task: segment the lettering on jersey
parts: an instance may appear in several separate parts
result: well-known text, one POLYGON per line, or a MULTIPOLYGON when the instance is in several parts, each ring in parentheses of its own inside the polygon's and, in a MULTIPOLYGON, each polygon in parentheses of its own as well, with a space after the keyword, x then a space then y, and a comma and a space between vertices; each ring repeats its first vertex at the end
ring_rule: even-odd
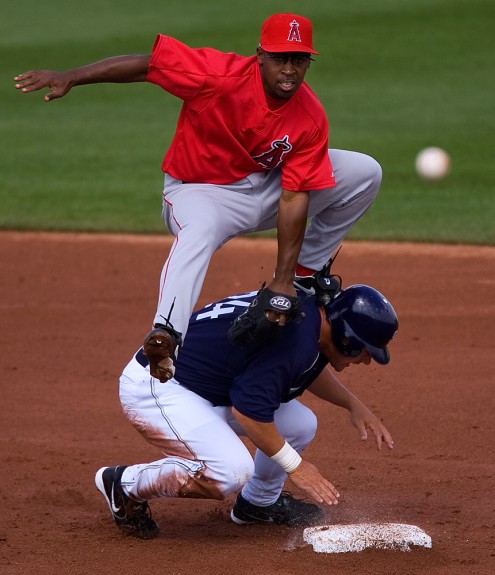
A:
POLYGON ((231 314, 236 311, 236 308, 247 308, 250 304, 251 298, 255 296, 257 292, 253 291, 247 293, 231 296, 222 301, 209 304, 195 316, 196 321, 207 319, 217 319, 221 316, 227 314, 231 314), (241 299, 245 297, 248 301, 241 299))
POLYGON ((283 159, 283 155, 292 150, 292 146, 289 141, 289 136, 285 135, 281 140, 274 140, 271 145, 271 149, 253 158, 260 166, 266 169, 273 169, 279 166, 283 159))
POLYGON ((301 42, 301 39, 299 29, 299 23, 295 20, 293 20, 290 24, 290 29, 289 34, 287 39, 288 41, 292 41, 301 42))

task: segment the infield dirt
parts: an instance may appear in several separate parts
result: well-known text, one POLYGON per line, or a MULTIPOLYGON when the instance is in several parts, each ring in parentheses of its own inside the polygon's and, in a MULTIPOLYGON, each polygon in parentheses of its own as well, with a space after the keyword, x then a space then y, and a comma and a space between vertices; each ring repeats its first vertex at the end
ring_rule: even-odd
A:
MULTIPOLYGON (((332 555, 315 553, 302 539, 302 529, 261 526, 239 527, 228 520, 231 501, 165 500, 151 502, 154 518, 161 524, 161 534, 153 542, 126 538, 116 528, 94 483, 94 472, 103 465, 130 464, 156 459, 160 455, 142 440, 121 413, 117 391, 118 376, 148 330, 154 313, 160 270, 171 241, 169 237, 20 233, 0 232, 1 364, 2 390, 1 413, 2 508, 0 528, 0 570, 2 575, 95 574, 240 575, 377 574, 488 575, 495 573, 495 393, 495 248, 346 242, 334 266, 346 285, 366 282, 383 292, 396 308, 401 322, 398 335, 391 345, 392 360, 389 366, 354 367, 340 374, 342 381, 381 417, 395 438, 393 452, 378 452, 371 441, 361 443, 344 410, 322 404, 308 394, 302 398, 319 416, 319 432, 305 455, 340 489, 341 502, 327 512, 328 523, 397 522, 418 525, 432 537, 433 548, 416 548, 409 552, 369 550, 359 553, 332 555)), ((231 241, 214 256, 199 304, 239 292, 255 289, 271 277, 276 251, 274 240, 246 239, 231 241)))

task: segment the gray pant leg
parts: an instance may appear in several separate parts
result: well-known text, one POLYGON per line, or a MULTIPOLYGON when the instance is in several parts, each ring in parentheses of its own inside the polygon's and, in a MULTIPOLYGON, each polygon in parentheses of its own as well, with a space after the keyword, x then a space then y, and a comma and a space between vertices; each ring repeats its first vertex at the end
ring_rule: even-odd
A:
POLYGON ((370 156, 356 152, 331 149, 330 155, 334 169, 337 185, 331 189, 311 192, 309 211, 311 222, 305 234, 304 242, 300 254, 299 263, 308 268, 317 270, 321 269, 338 248, 349 231, 372 204, 378 192, 381 183, 382 173, 380 165, 370 156))
MULTIPOLYGON (((275 502, 282 491, 284 483, 287 478, 287 474, 280 465, 257 449, 254 459, 254 473, 244 486, 242 490, 243 497, 255 505, 266 506, 275 502)), ((275 423, 279 432, 293 448, 300 453, 305 449, 315 436, 317 425, 317 418, 312 411, 297 400, 293 400, 288 403, 282 404, 275 414, 275 423)))
POLYGON ((174 328, 185 336, 191 314, 200 294, 212 254, 222 245, 234 236, 253 231, 256 227, 260 210, 258 199, 249 180, 244 180, 226 187, 201 184, 185 185, 167 176, 164 197, 164 206, 163 217, 175 239, 161 273, 158 303, 154 323, 163 323, 168 317, 174 328))
MULTIPOLYGON (((310 192, 309 216, 312 220, 306 231, 298 262, 308 268, 318 270, 324 266, 340 245, 348 232, 372 204, 379 190, 382 174, 380 165, 371 157, 361 153, 350 151, 331 149, 329 153, 338 185, 333 188, 310 192)), ((256 231, 276 229, 278 202, 280 191, 280 176, 277 180, 273 179, 263 194, 263 212, 256 231)))

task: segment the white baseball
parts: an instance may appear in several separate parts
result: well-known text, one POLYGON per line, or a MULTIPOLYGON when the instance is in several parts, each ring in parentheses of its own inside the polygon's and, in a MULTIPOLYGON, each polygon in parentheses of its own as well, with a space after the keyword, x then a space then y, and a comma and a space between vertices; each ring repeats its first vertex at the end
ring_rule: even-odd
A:
POLYGON ((436 147, 429 147, 420 151, 416 157, 415 164, 417 173, 423 178, 429 180, 439 180, 447 176, 451 170, 451 160, 449 155, 443 149, 436 147))

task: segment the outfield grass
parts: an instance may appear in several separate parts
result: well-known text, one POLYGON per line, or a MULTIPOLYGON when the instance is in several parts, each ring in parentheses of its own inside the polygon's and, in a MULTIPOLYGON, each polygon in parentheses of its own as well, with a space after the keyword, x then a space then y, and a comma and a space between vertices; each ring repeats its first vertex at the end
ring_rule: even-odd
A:
POLYGON ((24 95, 14 90, 12 76, 31 68, 64 69, 120 53, 148 53, 157 32, 168 33, 194 46, 208 45, 249 55, 255 49, 262 20, 275 11, 302 11, 314 21, 316 47, 321 53, 306 77, 326 107, 331 127, 331 146, 363 151, 377 158, 384 170, 383 188, 373 207, 352 231, 351 238, 495 244, 495 171, 492 157, 495 149, 495 45, 492 40, 495 5, 492 0, 320 0, 307 2, 264 0, 248 5, 238 0, 144 2, 88 0, 76 6, 58 0, 42 3, 26 0, 5 7, 0 24, 0 45, 3 67, 1 84, 0 229, 22 229, 163 232, 160 211, 162 176, 160 170, 161 159, 172 136, 181 103, 152 85, 103 85, 78 87, 64 99, 45 104, 40 93, 24 95), (445 180, 438 183, 424 182, 414 172, 414 157, 420 148, 431 145, 443 146, 453 158, 453 173, 445 180))

